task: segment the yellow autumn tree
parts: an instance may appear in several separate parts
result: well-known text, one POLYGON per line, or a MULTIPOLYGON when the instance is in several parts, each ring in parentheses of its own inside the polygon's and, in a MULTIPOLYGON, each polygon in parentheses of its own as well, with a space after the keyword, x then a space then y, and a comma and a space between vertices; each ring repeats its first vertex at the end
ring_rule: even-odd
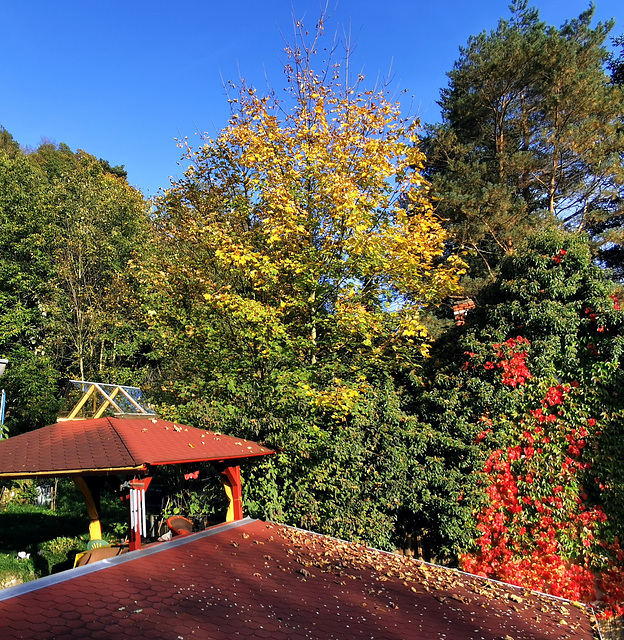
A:
POLYGON ((403 119, 385 90, 367 91, 362 77, 352 86, 345 82, 341 65, 328 65, 320 74, 313 71, 314 46, 301 43, 289 50, 285 96, 262 95, 246 84, 231 90, 232 119, 215 139, 205 136, 197 149, 184 144, 188 169, 163 196, 154 215, 156 245, 143 275, 149 293, 146 302, 156 352, 162 357, 161 412, 168 417, 263 441, 280 453, 246 471, 246 513, 392 549, 401 528, 399 519, 412 512, 414 486, 422 474, 413 461, 426 433, 402 410, 399 377, 416 371, 426 354, 429 338, 420 314, 456 288, 462 262, 445 257, 445 233, 434 214, 421 172, 424 158, 418 147, 418 122, 403 119))
POLYGON ((418 122, 401 118, 398 104, 389 101, 386 91, 366 91, 362 77, 351 87, 342 82, 340 65, 329 66, 319 75, 310 67, 315 44, 288 49, 286 96, 262 95, 246 84, 232 90, 230 123, 215 140, 205 136, 199 149, 185 146, 189 167, 183 178, 174 183, 161 203, 158 223, 162 226, 159 241, 166 248, 154 287, 171 300, 184 296, 168 310, 169 320, 160 332, 167 344, 181 335, 197 347, 204 341, 212 371, 226 370, 219 380, 230 380, 233 368, 261 378, 267 369, 289 372, 294 365, 313 365, 297 384, 317 405, 336 415, 345 415, 367 384, 367 370, 384 362, 412 369, 427 349, 427 331, 421 319, 422 310, 455 288, 461 263, 443 259, 445 232, 433 213, 426 184, 421 174, 424 158, 418 147, 418 122))

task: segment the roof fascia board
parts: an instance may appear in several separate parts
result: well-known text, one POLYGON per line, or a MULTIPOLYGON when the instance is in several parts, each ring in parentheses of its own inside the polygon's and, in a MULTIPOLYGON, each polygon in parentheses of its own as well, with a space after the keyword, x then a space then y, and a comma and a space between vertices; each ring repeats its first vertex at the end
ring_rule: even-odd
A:
POLYGON ((60 477, 78 475, 105 475, 128 474, 148 472, 147 465, 139 465, 141 466, 85 469, 57 470, 36 472, 18 472, 0 473, 0 478, 15 479, 39 478, 54 477, 60 477))
POLYGON ((264 452, 251 454, 243 456, 227 457, 222 456, 214 457, 205 457, 171 461, 157 462, 150 461, 147 463, 151 466, 163 466, 179 464, 193 464, 203 462, 231 462, 239 464, 248 459, 256 457, 260 457, 274 454, 275 452, 272 451, 268 453, 264 452))

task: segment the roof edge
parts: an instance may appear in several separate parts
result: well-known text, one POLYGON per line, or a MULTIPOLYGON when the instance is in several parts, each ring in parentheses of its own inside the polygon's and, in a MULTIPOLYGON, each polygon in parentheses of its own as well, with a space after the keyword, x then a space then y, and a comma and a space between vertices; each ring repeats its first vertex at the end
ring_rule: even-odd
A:
POLYGON ((147 467, 144 463, 143 465, 132 467, 115 467, 105 468, 79 469, 33 472, 23 471, 25 472, 14 472, 4 473, 0 472, 0 478, 5 479, 51 478, 58 477, 87 475, 128 474, 147 471, 147 467))
POLYGON ((222 456, 211 458, 201 457, 203 458, 195 458, 171 462, 150 462, 149 467, 160 466, 165 466, 177 464, 192 464, 204 462, 211 463, 211 462, 230 461, 237 461, 242 462, 249 459, 257 457, 261 457, 275 454, 275 451, 268 451, 270 452, 253 453, 255 454, 246 455, 242 457, 240 455, 234 456, 222 456))
MULTIPOLYGON (((588 609, 593 612, 594 608, 591 604, 583 603, 579 601, 575 601, 536 590, 480 575, 467 572, 455 567, 440 565, 416 558, 409 558, 421 564, 437 569, 442 569, 448 571, 452 571, 458 574, 480 579, 484 581, 523 592, 529 592, 553 600, 588 609)), ((395 552, 375 548, 363 543, 354 543, 341 538, 304 529, 291 525, 279 523, 280 526, 298 531, 307 535, 313 535, 332 539, 342 543, 351 544, 361 544, 368 549, 385 555, 396 556, 395 552)), ((269 524, 273 521, 265 521, 269 524)))
POLYGON ((204 538, 210 537, 218 533, 243 526, 256 520, 249 517, 240 520, 227 523, 220 523, 202 531, 150 546, 146 548, 102 560, 89 565, 78 567, 47 576, 19 585, 0 590, 0 602, 50 586, 68 581, 80 576, 102 570, 114 565, 132 561, 138 558, 151 555, 204 538))

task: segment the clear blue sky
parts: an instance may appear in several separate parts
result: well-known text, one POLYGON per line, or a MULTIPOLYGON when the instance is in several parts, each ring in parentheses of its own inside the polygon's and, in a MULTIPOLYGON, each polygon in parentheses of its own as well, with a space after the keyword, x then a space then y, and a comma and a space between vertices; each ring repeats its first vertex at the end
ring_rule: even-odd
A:
MULTIPOLYGON (((175 138, 186 136, 193 142, 196 131, 216 133, 226 125, 229 113, 222 80, 236 80, 241 76, 258 88, 283 86, 284 39, 292 33, 292 13, 312 29, 326 0, 180 0, 135 0, 95 2, 88 0, 0 0, 0 123, 23 145, 36 147, 43 138, 66 143, 74 150, 81 148, 94 155, 125 166, 131 183, 150 196, 169 185, 169 177, 182 174, 175 138)), ((350 32, 355 45, 354 64, 372 86, 378 76, 386 76, 392 68, 393 88, 407 91, 413 102, 403 97, 401 101, 425 122, 437 121, 439 90, 446 85, 446 75, 470 35, 494 28, 500 17, 509 17, 508 0, 329 0, 328 34, 350 32)), ((545 22, 558 26, 590 6, 585 0, 543 0, 534 3, 545 22)), ((596 20, 616 19, 613 35, 624 34, 624 2, 620 0, 596 0, 596 20)))

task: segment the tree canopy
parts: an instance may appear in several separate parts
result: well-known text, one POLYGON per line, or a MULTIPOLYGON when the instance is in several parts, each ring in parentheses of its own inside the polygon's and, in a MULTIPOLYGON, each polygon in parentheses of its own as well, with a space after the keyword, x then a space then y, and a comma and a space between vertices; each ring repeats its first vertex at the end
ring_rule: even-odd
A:
POLYGON ((620 192, 624 178, 621 159, 624 141, 620 118, 624 110, 622 87, 611 82, 606 65, 609 56, 604 43, 614 23, 599 23, 592 27, 593 7, 558 28, 547 26, 525 0, 513 1, 510 20, 501 20, 494 31, 471 37, 449 74, 449 86, 441 91, 442 124, 430 127, 427 143, 428 170, 439 205, 436 212, 447 219, 456 244, 468 249, 474 274, 492 274, 502 256, 511 252, 530 231, 552 224, 588 230, 599 247, 610 249, 618 240, 621 212, 620 192))
POLYGON ((125 169, 63 144, 46 143, 27 153, 0 127, 0 355, 12 361, 4 379, 9 392, 7 429, 12 435, 56 418, 59 381, 67 377, 145 384, 163 417, 261 441, 277 454, 243 470, 247 513, 390 549, 416 538, 439 559, 457 560, 470 570, 577 599, 592 599, 597 574, 615 612, 620 612, 624 525, 622 430, 622 364, 624 319, 609 264, 622 279, 623 105, 622 56, 608 56, 605 45, 612 23, 593 24, 593 7, 558 28, 546 25, 525 0, 513 0, 509 19, 467 41, 441 95, 442 121, 420 138, 419 122, 403 117, 386 88, 370 90, 362 76, 349 84, 344 66, 331 60, 315 71, 323 23, 311 40, 301 25, 287 55, 285 91, 261 93, 245 82, 228 86, 231 120, 215 138, 204 136, 196 149, 182 140, 187 170, 151 206, 127 182, 125 169), (476 304, 463 325, 431 331, 437 306, 461 294, 471 294, 476 304))
POLYGON ((623 316, 613 284, 602 269, 593 265, 589 244, 581 234, 550 231, 536 235, 502 262, 500 276, 477 297, 477 308, 468 315, 465 327, 456 328, 436 344, 426 385, 416 402, 423 419, 430 423, 439 442, 447 438, 454 446, 442 449, 450 476, 462 464, 468 476, 464 482, 447 487, 460 503, 456 511, 455 544, 470 553, 463 559, 467 569, 574 599, 592 600, 595 588, 593 572, 604 571, 602 589, 618 600, 610 574, 621 560, 614 545, 623 535, 621 426, 624 407, 621 366, 623 316))
POLYGON ((0 151, 0 241, 2 248, 0 259, 0 353, 11 361, 3 380, 8 392, 7 428, 12 434, 54 422, 59 408, 60 381, 70 378, 102 380, 113 376, 117 382, 136 381, 144 362, 137 291, 128 271, 129 263, 143 248, 148 230, 147 210, 141 194, 92 156, 82 151, 74 153, 67 145, 43 144, 35 151, 23 153, 7 131, 2 130, 5 143, 0 151))
MULTIPOLYGON (((416 123, 405 121, 384 93, 363 90, 363 77, 352 88, 341 83, 340 66, 330 66, 318 75, 311 67, 312 47, 304 44, 289 51, 287 97, 262 96, 245 84, 233 92, 231 122, 215 140, 206 138, 202 147, 186 151, 190 165, 184 177, 173 184, 158 206, 155 262, 143 275, 153 294, 147 303, 160 353, 169 357, 170 399, 183 412, 210 425, 232 413, 248 421, 249 434, 285 451, 259 481, 260 490, 279 501, 292 521, 329 528, 329 520, 343 511, 344 529, 361 536, 366 525, 358 511, 376 491, 375 476, 395 473, 381 454, 397 436, 391 428, 386 439, 380 437, 382 416, 397 404, 391 373, 411 374, 420 367, 429 344, 421 312, 455 289, 462 264, 444 256, 446 235, 433 212, 421 171, 424 158, 417 146, 416 123), (374 410, 381 421, 378 434, 371 412, 385 396, 389 408, 374 410), (341 494, 349 487, 362 498, 345 502, 341 494), (362 479, 345 479, 360 467, 362 479)), ((385 507, 374 526, 386 527, 384 545, 393 525, 385 507)), ((402 415, 393 408, 391 422, 399 426, 402 415)))

